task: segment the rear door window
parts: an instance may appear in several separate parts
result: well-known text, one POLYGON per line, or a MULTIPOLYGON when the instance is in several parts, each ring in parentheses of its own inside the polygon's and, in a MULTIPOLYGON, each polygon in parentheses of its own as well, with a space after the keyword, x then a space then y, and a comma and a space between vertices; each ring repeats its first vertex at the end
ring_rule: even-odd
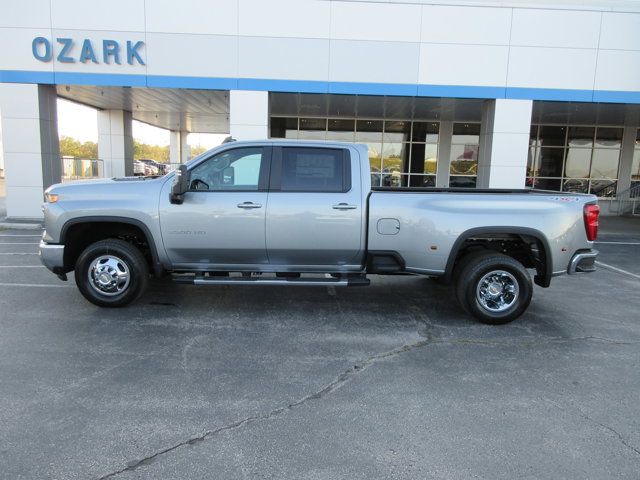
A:
POLYGON ((284 191, 301 192, 305 191, 314 192, 347 192, 350 188, 350 178, 349 157, 347 151, 343 149, 315 148, 303 147, 283 147, 281 157, 281 172, 279 190, 284 191))

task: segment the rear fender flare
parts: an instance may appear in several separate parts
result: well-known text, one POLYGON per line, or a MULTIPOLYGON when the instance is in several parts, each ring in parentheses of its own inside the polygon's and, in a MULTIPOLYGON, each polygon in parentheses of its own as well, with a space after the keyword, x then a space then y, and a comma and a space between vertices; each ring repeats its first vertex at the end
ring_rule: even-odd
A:
POLYGON ((446 281, 450 281, 452 277, 454 265, 460 250, 467 239, 477 236, 491 234, 502 234, 525 235, 534 238, 541 244, 543 251, 541 252, 544 262, 544 272, 537 272, 534 280, 536 284, 545 288, 550 285, 553 270, 552 265, 551 250, 548 241, 542 232, 535 229, 524 227, 515 227, 495 226, 493 227, 481 227, 469 229, 463 232, 455 241, 448 258, 445 271, 444 277, 446 281))

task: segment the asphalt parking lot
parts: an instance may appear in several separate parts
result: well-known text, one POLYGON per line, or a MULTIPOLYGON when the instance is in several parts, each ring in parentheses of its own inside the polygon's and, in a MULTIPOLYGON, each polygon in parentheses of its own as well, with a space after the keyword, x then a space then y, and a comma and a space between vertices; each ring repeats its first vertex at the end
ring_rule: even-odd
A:
POLYGON ((554 279, 551 289, 536 288, 530 310, 514 323, 500 327, 481 325, 464 315, 447 288, 421 277, 374 277, 370 288, 189 287, 154 280, 148 294, 128 309, 105 310, 91 305, 79 295, 71 278, 66 284, 41 267, 36 254, 39 231, 2 230, 0 241, 0 478, 30 478, 193 478, 388 479, 639 478, 640 461, 640 229, 621 229, 600 235, 601 267, 595 274, 554 279))

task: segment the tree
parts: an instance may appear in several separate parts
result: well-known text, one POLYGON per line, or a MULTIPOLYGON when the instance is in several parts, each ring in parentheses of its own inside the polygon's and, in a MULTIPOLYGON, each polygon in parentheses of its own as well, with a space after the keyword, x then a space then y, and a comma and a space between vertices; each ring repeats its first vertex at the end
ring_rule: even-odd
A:
POLYGON ((204 146, 200 145, 192 145, 194 146, 190 146, 190 150, 191 158, 193 158, 208 150, 209 149, 204 146))
POLYGON ((158 162, 165 163, 169 163, 169 146, 150 145, 137 141, 139 140, 133 139, 134 155, 134 159, 150 159, 158 162))
POLYGON ((98 152, 97 143, 89 141, 83 143, 73 138, 66 136, 62 136, 59 140, 60 156, 70 156, 75 158, 90 159, 96 159, 98 156, 98 152))

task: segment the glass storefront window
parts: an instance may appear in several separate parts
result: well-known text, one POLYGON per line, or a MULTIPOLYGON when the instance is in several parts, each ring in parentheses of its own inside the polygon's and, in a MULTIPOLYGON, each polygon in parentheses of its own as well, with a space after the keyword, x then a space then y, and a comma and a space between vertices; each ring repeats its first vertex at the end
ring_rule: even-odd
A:
POLYGON ((454 123, 453 128, 452 140, 452 144, 456 145, 463 144, 479 144, 480 124, 460 123, 454 123))
POLYGON ((300 117, 298 139, 319 140, 326 140, 327 119, 321 118, 301 118, 300 117))
POLYGON ((408 145, 401 143, 383 143, 382 157, 383 163, 382 167, 384 172, 396 171, 397 172, 403 172, 406 159, 408 155, 408 145))
POLYGON ((588 178, 589 176, 592 149, 576 148, 569 148, 567 154, 564 176, 566 177, 579 178, 588 178))
POLYGON ((561 179, 539 178, 534 179, 534 188, 539 189, 545 190, 560 191, 561 189, 561 179))
MULTIPOLYGON (((397 120, 384 120, 344 118, 315 118, 311 117, 295 118, 271 117, 271 138, 290 138, 343 141, 367 144, 371 173, 372 185, 398 187, 410 185, 422 187, 435 185, 437 165, 440 122, 397 120)), ((477 151, 474 157, 477 162, 477 151)))
POLYGON ((452 142, 450 154, 449 173, 449 187, 475 187, 476 183, 477 167, 479 147, 480 129, 480 124, 468 123, 453 123, 452 142))
MULTIPOLYGON (((527 165, 527 176, 532 177, 538 175, 539 171, 539 160, 538 153, 535 147, 530 147, 529 149, 527 165)), ((531 185, 527 185, 528 187, 533 186, 531 185)))
POLYGON ((372 172, 380 172, 382 168, 382 143, 367 143, 369 159, 370 165, 372 172))
POLYGON ((411 135, 412 142, 433 143, 437 144, 439 137, 439 123, 415 122, 413 124, 412 137, 411 135))
POLYGON ((371 142, 382 143, 383 131, 383 122, 374 120, 356 120, 356 128, 355 141, 362 143, 369 143, 371 142))
POLYGON ((591 168, 591 178, 600 179, 618 179, 618 168, 619 164, 620 150, 616 149, 605 149, 597 148, 593 150, 593 156, 591 168))
POLYGON ((590 188, 589 193, 596 195, 599 197, 614 197, 616 194, 617 181, 605 180, 592 180, 590 183, 590 188))
POLYGON ((640 148, 636 148, 634 152, 633 160, 632 165, 631 178, 632 182, 636 181, 640 182, 640 148))
POLYGON ((402 142, 409 142, 411 130, 411 122, 405 121, 384 121, 384 133, 383 142, 397 143, 402 142))
POLYGON ((623 131, 623 127, 577 126, 535 125, 531 127, 530 149, 528 162, 526 186, 542 189, 595 194, 602 197, 616 196, 617 183, 623 131))
POLYGON ((530 146, 534 147, 538 145, 538 125, 532 125, 530 129, 530 146))
POLYGON ((562 187, 562 191, 572 193, 587 193, 589 189, 589 180, 573 179, 568 179, 564 181, 562 187))
POLYGON ((476 175, 477 169, 478 152, 479 148, 478 145, 452 145, 451 149, 450 175, 476 175))
POLYGON ((631 177, 631 188, 640 185, 640 129, 638 129, 636 139, 632 164, 631 177))
POLYGON ((623 128, 598 127, 596 134, 596 147, 615 148, 621 148, 622 139, 623 133, 623 128))
POLYGON ((436 187, 436 182, 435 184, 436 179, 435 175, 418 175, 412 174, 410 177, 411 187, 436 187))
POLYGON ((290 118, 272 117, 270 123, 270 136, 273 138, 279 138, 298 139, 298 118, 290 118))
POLYGON ((476 177, 464 176, 451 176, 449 182, 449 187, 466 188, 476 188, 476 177))
POLYGON ((564 149, 560 148, 544 147, 539 150, 540 164, 538 175, 544 177, 561 177, 562 173, 564 154, 564 149))
POLYGON ((426 144, 425 147, 424 160, 424 164, 423 173, 427 174, 431 174, 435 175, 437 172, 437 160, 438 144, 426 144))
POLYGON ((575 127, 568 127, 568 147, 579 147, 592 148, 595 134, 595 127, 588 127, 579 126, 575 127))
POLYGON ((541 125, 539 131, 539 142, 541 146, 555 146, 564 147, 566 140, 566 127, 562 126, 549 126, 541 125))
POLYGON ((355 138, 355 120, 341 119, 328 119, 328 125, 327 140, 338 141, 353 142, 355 138))

